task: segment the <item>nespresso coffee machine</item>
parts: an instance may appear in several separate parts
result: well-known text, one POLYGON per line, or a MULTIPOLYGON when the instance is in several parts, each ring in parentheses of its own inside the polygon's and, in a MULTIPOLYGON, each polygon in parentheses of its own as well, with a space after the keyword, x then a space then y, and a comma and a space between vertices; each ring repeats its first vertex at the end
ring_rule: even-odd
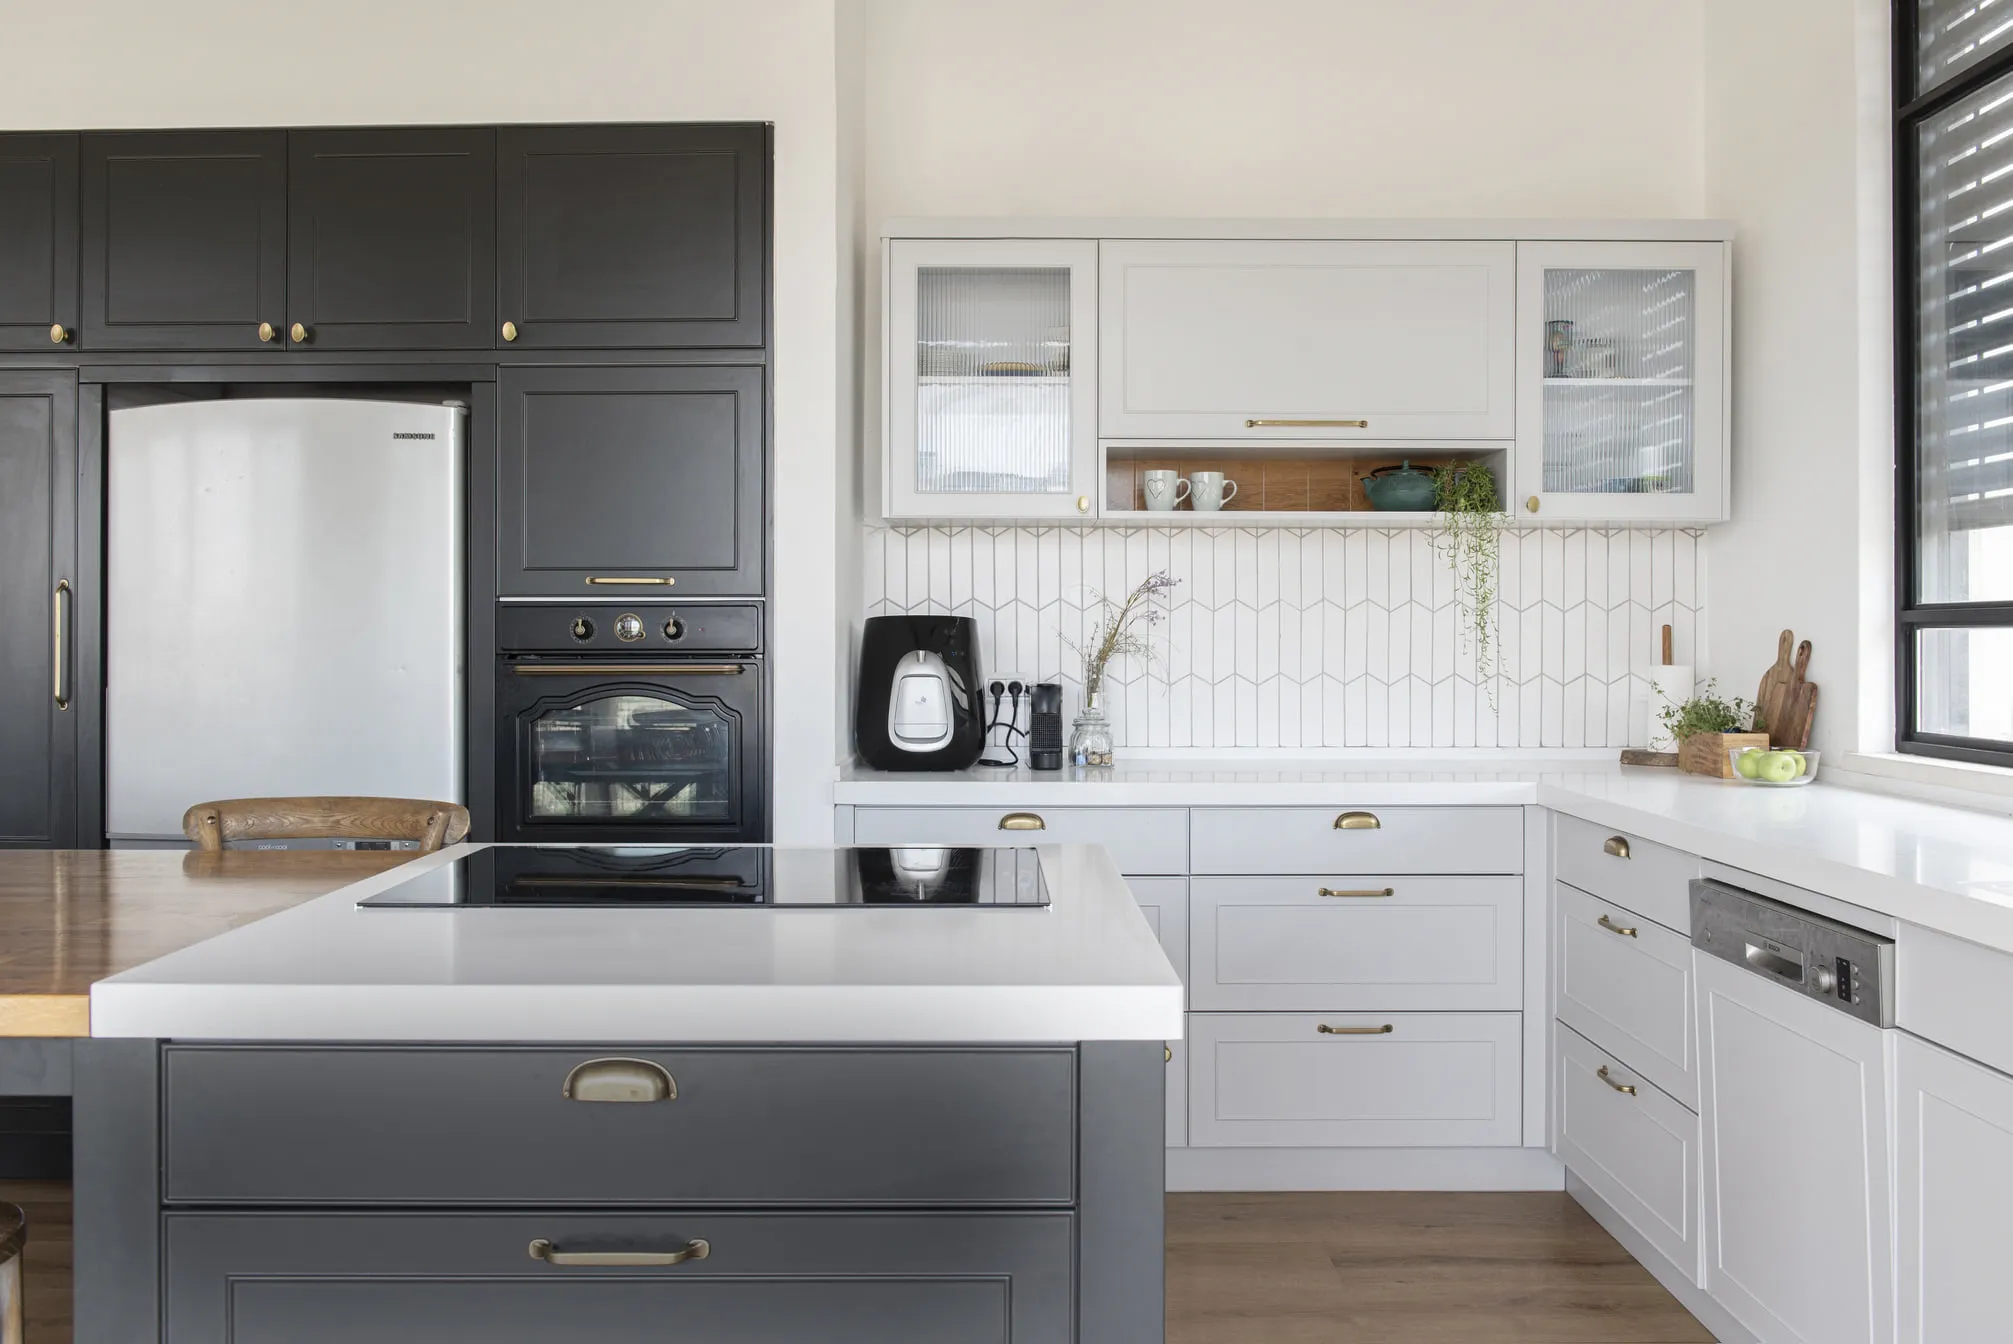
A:
POLYGON ((881 770, 958 770, 971 766, 984 750, 985 728, 975 622, 971 618, 927 615, 895 615, 868 618, 862 636, 855 719, 856 746, 866 764, 881 770))

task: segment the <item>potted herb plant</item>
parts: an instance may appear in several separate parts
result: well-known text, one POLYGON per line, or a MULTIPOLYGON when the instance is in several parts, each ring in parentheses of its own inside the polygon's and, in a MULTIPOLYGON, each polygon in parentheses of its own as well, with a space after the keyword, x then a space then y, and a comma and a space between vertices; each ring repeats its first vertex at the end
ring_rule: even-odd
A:
POLYGON ((1114 739, 1101 705, 1107 671, 1114 660, 1132 655, 1149 660, 1156 654, 1148 639, 1151 629, 1166 617, 1165 596, 1180 582, 1163 571, 1149 575, 1120 603, 1092 589, 1099 615, 1082 645, 1063 633, 1061 641, 1082 659, 1083 706, 1073 723, 1068 758, 1072 765, 1082 767, 1110 766, 1114 759, 1114 739))
POLYGON ((1729 753, 1731 749, 1752 747, 1767 750, 1769 743, 1768 733, 1750 731, 1755 707, 1743 698, 1723 699, 1718 693, 1716 680, 1707 680, 1703 689, 1681 704, 1668 705, 1660 712, 1664 725, 1678 744, 1679 769, 1684 772, 1723 778, 1734 777, 1734 769, 1729 753))

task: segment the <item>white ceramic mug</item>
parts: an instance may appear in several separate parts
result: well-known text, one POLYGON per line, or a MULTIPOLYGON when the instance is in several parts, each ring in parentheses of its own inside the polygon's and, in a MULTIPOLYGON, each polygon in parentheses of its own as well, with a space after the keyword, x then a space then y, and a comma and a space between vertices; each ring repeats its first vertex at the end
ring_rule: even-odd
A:
POLYGON ((1191 473, 1188 479, 1191 487, 1191 507, 1196 511, 1218 511, 1234 497, 1238 489, 1236 481, 1226 479, 1224 473, 1217 471, 1199 471, 1191 473))
POLYGON ((1173 469, 1150 469, 1142 474, 1143 492, 1147 510, 1153 511, 1171 511, 1189 494, 1190 484, 1173 469))

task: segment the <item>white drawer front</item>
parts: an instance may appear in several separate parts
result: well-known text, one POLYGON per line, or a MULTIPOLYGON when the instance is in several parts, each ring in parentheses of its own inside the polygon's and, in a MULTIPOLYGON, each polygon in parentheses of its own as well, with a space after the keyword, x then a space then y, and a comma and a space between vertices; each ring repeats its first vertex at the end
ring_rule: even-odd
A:
MULTIPOLYGON (((1186 878, 1129 878, 1127 883, 1171 963, 1186 982, 1189 973, 1188 962, 1189 893, 1186 878)), ((1166 1146, 1185 1147, 1187 1103, 1185 1041, 1168 1042, 1171 1058, 1168 1062, 1166 1101, 1166 1146)))
POLYGON ((2013 956, 1913 925, 1902 925, 1897 937, 1896 960, 1897 1025, 1905 1030, 2013 1075, 2013 956))
POLYGON ((1554 883, 1558 917, 1558 1018, 1605 1049, 1616 1052, 1629 1066, 1689 1107, 1698 1105, 1691 948, 1688 938, 1566 884, 1554 883))
POLYGON ((1515 1146, 1521 1142, 1521 1015, 1516 1013, 1338 1014, 1196 1014, 1190 1015, 1190 1146, 1515 1146))
POLYGON ((1515 877, 1444 877, 1372 876, 1340 880, 1303 877, 1196 878, 1191 881, 1192 1006, 1198 1010, 1517 1010, 1522 1002, 1522 881, 1515 877))
POLYGON ((1611 1204, 1629 1223, 1696 1283, 1699 1278, 1699 1116, 1565 1026, 1558 1033, 1559 1062, 1556 1101, 1559 1119, 1559 1155, 1564 1164, 1611 1204))
POLYGON ((1422 874, 1519 873, 1523 871, 1523 809, 1516 807, 1343 807, 1331 808, 1202 808, 1191 812, 1191 872, 1197 874, 1422 874))
POLYGON ((1178 875, 1186 873, 1188 820, 1185 808, 1049 807, 1014 809, 953 807, 933 808, 857 807, 854 814, 856 844, 944 843, 965 845, 1094 844, 1105 846, 1123 874, 1178 875), (1003 820, 1027 823, 1030 829, 1002 828, 1003 820))
POLYGON ((1624 832, 1613 831, 1576 818, 1554 814, 1554 861, 1556 878, 1689 936, 1689 882, 1702 872, 1698 857, 1624 832))

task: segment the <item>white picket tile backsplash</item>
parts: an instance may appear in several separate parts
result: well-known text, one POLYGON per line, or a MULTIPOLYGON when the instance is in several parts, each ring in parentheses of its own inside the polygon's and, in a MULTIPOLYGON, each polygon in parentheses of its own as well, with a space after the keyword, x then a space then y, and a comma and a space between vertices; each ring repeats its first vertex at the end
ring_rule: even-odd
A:
POLYGON ((1129 529, 1006 527, 874 527, 866 533, 866 614, 939 613, 975 618, 986 678, 1063 682, 1067 716, 1080 702, 1080 668, 1060 636, 1082 641, 1093 618, 1097 592, 1120 598, 1148 574, 1163 569, 1180 581, 1154 639, 1160 658, 1115 667, 1108 676, 1107 708, 1120 746, 1218 748, 1617 747, 1644 743, 1648 671, 1661 624, 1672 624, 1678 658, 1702 661, 1703 534, 1691 529, 1509 530, 1502 535, 1496 658, 1490 685, 1478 683, 1472 649, 1465 645, 1440 534, 1421 529, 1129 529))

